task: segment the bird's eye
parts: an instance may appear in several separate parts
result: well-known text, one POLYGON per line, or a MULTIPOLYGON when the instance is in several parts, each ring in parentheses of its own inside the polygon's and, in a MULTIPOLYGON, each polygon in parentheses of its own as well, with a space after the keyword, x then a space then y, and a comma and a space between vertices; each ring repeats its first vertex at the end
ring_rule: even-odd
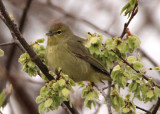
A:
POLYGON ((58 34, 62 33, 62 31, 57 31, 57 35, 58 34))

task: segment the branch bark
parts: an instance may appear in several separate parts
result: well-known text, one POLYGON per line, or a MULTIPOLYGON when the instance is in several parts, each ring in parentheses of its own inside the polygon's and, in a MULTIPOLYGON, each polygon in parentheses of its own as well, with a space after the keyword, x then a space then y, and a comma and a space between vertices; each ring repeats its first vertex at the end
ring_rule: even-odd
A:
POLYGON ((132 20, 137 13, 138 12, 137 7, 138 9, 138 2, 137 2, 134 7, 131 15, 127 23, 124 24, 124 28, 122 33, 120 37, 121 38, 123 38, 126 33, 126 30, 132 20))

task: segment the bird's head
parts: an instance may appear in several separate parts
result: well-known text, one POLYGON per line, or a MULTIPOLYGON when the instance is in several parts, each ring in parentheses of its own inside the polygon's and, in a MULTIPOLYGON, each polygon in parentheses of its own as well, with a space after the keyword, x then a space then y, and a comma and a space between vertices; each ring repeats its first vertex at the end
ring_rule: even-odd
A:
POLYGON ((50 40, 57 41, 62 41, 70 38, 73 34, 69 26, 65 24, 61 23, 57 23, 52 25, 51 26, 48 33, 45 34, 49 37, 50 40))

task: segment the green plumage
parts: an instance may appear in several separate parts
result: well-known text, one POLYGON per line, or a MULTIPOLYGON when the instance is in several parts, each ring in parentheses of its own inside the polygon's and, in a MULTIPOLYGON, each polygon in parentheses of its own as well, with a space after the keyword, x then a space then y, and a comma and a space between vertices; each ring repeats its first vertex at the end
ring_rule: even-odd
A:
POLYGON ((91 55, 84 45, 85 40, 78 37, 73 34, 71 30, 68 26, 61 23, 59 23, 52 26, 51 27, 49 33, 47 33, 48 37, 49 35, 46 50, 46 58, 49 66, 52 71, 54 71, 60 67, 64 73, 68 74, 70 78, 77 82, 80 81, 85 81, 98 82, 102 80, 110 80, 111 82, 111 79, 108 72, 106 70, 102 64, 91 55))

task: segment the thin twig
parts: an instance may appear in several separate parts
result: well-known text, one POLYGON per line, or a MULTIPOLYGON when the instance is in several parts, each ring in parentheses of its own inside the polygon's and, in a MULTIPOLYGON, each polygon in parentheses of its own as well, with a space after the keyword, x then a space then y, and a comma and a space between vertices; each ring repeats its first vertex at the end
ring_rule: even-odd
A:
POLYGON ((151 112, 138 106, 136 106, 136 108, 141 110, 145 112, 147 112, 147 114, 151 114, 151 112))
POLYGON ((152 112, 152 114, 156 114, 160 106, 160 98, 158 98, 158 100, 152 112))
POLYGON ((13 42, 3 43, 0 44, 0 46, 7 46, 15 44, 14 40, 13 42))
POLYGON ((20 23, 19 29, 22 34, 25 26, 25 25, 28 12, 30 7, 33 0, 28 0, 25 7, 23 11, 23 14, 21 18, 20 23))
MULTIPOLYGON (((22 34, 25 26, 25 24, 27 15, 32 2, 32 0, 28 0, 26 3, 25 8, 24 8, 20 22, 20 26, 19 29, 22 34)), ((6 68, 9 72, 10 71, 11 65, 11 64, 16 53, 16 45, 14 45, 10 48, 10 52, 6 63, 6 68)), ((18 45, 19 48, 23 51, 25 50, 21 48, 22 47, 18 45)), ((16 38, 14 38, 14 34, 12 34, 13 39, 16 40, 16 38)))
POLYGON ((112 82, 108 81, 108 92, 106 97, 107 103, 108 113, 111 114, 112 114, 111 105, 110 96, 111 90, 111 86, 112 82))
MULTIPOLYGON (((117 55, 123 62, 133 69, 136 73, 140 73, 141 72, 137 70, 129 63, 122 57, 120 56, 122 55, 116 54, 117 53, 113 50, 110 50, 117 55)), ((142 73, 142 77, 146 80, 148 81, 150 79, 148 77, 143 74, 142 73)), ((160 87, 160 86, 155 83, 154 83, 159 89, 160 87)))
POLYGON ((108 90, 108 94, 107 95, 100 89, 99 88, 95 83, 92 83, 92 85, 96 87, 96 88, 102 95, 107 102, 107 106, 108 112, 110 114, 112 114, 111 107, 110 97, 111 87, 111 82, 108 82, 109 89, 108 90))
POLYGON ((134 7, 132 11, 132 13, 127 23, 124 24, 124 28, 122 33, 120 37, 121 38, 123 38, 126 33, 126 29, 129 25, 131 21, 137 13, 138 11, 137 7, 138 9, 138 2, 137 2, 134 7))
POLYGON ((101 93, 104 98, 106 98, 106 94, 100 89, 99 88, 95 83, 91 83, 94 85, 92 86, 95 86, 97 90, 101 93))

